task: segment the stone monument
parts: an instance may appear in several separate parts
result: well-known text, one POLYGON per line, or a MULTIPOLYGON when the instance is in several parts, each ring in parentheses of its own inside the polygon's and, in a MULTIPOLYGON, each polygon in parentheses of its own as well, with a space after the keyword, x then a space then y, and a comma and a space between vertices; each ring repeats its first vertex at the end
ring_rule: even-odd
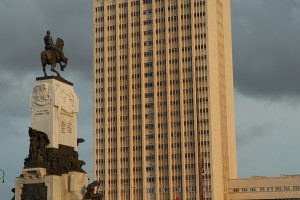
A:
MULTIPOLYGON (((51 63, 46 63, 51 65, 51 70, 57 74, 57 76, 47 76, 45 69, 46 64, 41 57, 45 77, 37 77, 31 96, 30 106, 32 110, 32 123, 28 130, 30 140, 28 155, 25 159, 24 166, 21 176, 16 178, 15 197, 16 200, 81 200, 85 198, 87 189, 89 185, 87 174, 82 168, 84 161, 78 159, 77 145, 85 140, 77 138, 77 114, 79 110, 79 102, 72 83, 62 78, 56 70, 52 70, 56 66, 51 63)), ((51 47, 51 41, 50 30, 45 37, 45 51, 41 54, 53 54, 55 60, 55 64, 64 59, 62 49, 57 51, 55 47, 51 47)), ((63 72, 65 65, 60 68, 63 72)))

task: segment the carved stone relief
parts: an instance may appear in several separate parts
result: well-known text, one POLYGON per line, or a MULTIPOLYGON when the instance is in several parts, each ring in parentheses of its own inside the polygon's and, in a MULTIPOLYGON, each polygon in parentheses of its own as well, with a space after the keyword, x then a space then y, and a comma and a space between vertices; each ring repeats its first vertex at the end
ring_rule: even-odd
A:
POLYGON ((72 134, 73 132, 73 118, 69 116, 64 113, 61 113, 60 120, 60 125, 61 133, 66 134, 72 134))
POLYGON ((69 114, 73 114, 75 111, 75 98, 73 94, 65 91, 66 90, 58 85, 55 85, 55 93, 59 94, 59 95, 56 100, 57 100, 58 104, 62 111, 69 114))
POLYGON ((52 99, 51 101, 50 96, 51 96, 49 92, 48 83, 41 83, 43 84, 38 84, 33 88, 32 101, 33 101, 32 103, 40 106, 47 105, 45 104, 51 103, 52 99))

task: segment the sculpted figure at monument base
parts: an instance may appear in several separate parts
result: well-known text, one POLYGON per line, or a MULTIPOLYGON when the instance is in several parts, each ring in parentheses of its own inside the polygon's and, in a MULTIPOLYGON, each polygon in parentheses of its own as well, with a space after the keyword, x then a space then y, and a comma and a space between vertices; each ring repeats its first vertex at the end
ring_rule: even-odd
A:
POLYGON ((99 191, 100 182, 99 181, 95 181, 91 183, 90 183, 87 188, 87 191, 83 199, 84 200, 102 200, 103 196, 104 196, 102 192, 99 191), (97 187, 96 192, 95 194, 95 187, 97 187))

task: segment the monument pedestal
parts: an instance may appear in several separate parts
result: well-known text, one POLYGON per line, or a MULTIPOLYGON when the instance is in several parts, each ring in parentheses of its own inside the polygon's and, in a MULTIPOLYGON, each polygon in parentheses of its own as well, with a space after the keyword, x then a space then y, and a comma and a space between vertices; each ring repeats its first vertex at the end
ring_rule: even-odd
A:
POLYGON ((39 131, 45 132, 49 137, 50 143, 47 147, 59 148, 59 144, 74 147, 77 151, 77 114, 79 110, 79 102, 76 94, 73 88, 73 84, 60 77, 53 76, 51 77, 45 77, 37 78, 31 97, 32 121, 31 127, 39 131))
POLYGON ((46 170, 43 168, 36 168, 34 169, 29 169, 23 170, 24 177, 20 177, 16 179, 16 188, 15 192, 16 200, 22 200, 27 198, 30 200, 82 200, 85 193, 86 186, 88 185, 88 178, 86 173, 74 172, 69 172, 68 174, 58 175, 46 175, 46 170))
POLYGON ((77 126, 78 100, 73 88, 73 84, 60 77, 42 77, 37 79, 31 96, 32 122, 31 127, 28 131, 30 138, 29 154, 24 163, 24 168, 20 177, 16 179, 15 200, 82 200, 84 196, 86 188, 88 185, 88 177, 86 173, 82 168, 84 162, 78 159, 77 144, 77 126))

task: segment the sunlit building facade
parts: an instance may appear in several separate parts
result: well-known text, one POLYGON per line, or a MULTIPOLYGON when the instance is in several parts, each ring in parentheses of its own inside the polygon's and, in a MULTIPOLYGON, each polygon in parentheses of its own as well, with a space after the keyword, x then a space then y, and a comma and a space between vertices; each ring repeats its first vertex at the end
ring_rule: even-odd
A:
POLYGON ((191 200, 195 199, 218 200, 228 199, 228 180, 237 178, 236 148, 234 114, 232 55, 230 0, 93 0, 94 58, 94 180, 100 180, 105 196, 105 200, 140 199, 172 200, 177 199, 191 200))
POLYGON ((279 177, 272 177, 258 176, 254 176, 250 178, 234 179, 230 180, 228 185, 229 197, 230 200, 268 200, 300 200, 300 175, 282 175, 279 177))

